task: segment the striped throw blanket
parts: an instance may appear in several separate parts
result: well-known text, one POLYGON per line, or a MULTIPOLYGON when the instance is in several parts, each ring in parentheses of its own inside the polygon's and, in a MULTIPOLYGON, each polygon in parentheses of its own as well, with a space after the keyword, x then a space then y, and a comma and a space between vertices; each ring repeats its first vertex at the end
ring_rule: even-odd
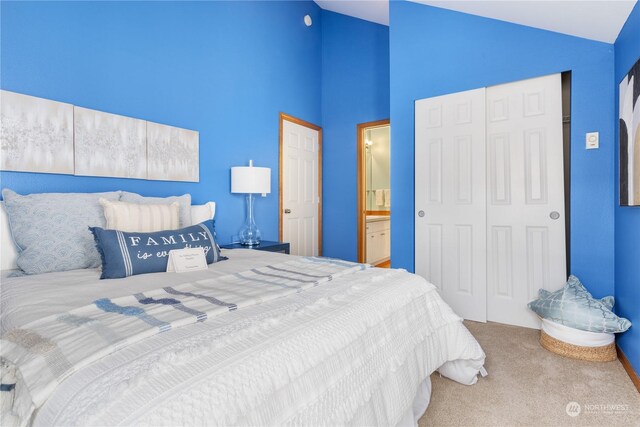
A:
POLYGON ((336 278, 365 269, 367 265, 325 258, 307 257, 253 269, 219 278, 187 283, 114 299, 98 298, 91 304, 59 315, 38 319, 19 328, 7 331, 0 339, 0 367, 2 371, 2 425, 27 425, 32 412, 43 404, 60 382, 82 368, 121 348, 170 329, 204 321, 220 314, 309 289, 336 278))

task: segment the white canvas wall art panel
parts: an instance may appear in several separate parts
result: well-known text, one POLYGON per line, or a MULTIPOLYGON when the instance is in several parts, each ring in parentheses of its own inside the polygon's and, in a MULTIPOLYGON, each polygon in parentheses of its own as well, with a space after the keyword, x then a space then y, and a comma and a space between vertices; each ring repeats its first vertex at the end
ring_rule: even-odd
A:
POLYGON ((148 177, 148 179, 157 180, 199 182, 199 132, 151 122, 147 122, 148 177))
POLYGON ((146 137, 146 121, 127 117, 78 107, 74 107, 75 175, 132 178, 147 179, 146 137))
POLYGON ((620 206, 640 206, 640 58, 624 78, 619 86, 619 140, 620 148, 619 152, 620 158, 619 162, 620 168, 620 206))
POLYGON ((30 172, 69 174, 74 174, 73 145, 73 105, 7 91, 0 91, 0 168, 4 170, 30 172))

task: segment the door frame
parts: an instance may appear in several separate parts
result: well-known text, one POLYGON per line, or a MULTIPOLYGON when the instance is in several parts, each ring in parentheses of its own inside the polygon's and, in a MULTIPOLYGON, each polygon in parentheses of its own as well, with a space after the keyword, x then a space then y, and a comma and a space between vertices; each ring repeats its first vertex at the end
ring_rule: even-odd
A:
MULTIPOLYGON (((390 119, 385 119, 357 124, 357 204, 357 260, 361 263, 365 263, 365 239, 366 235, 365 228, 366 205, 364 188, 365 178, 364 176, 365 172, 364 146, 363 133, 365 129, 379 127, 390 126, 390 119)), ((390 211, 370 211, 374 214, 389 213, 390 216, 390 211)))
POLYGON ((309 128, 318 132, 318 256, 322 255, 322 167, 322 127, 287 114, 280 111, 279 118, 279 240, 282 241, 283 237, 283 211, 284 207, 283 198, 283 181, 284 175, 283 171, 284 167, 283 154, 283 123, 285 120, 298 125, 309 128))

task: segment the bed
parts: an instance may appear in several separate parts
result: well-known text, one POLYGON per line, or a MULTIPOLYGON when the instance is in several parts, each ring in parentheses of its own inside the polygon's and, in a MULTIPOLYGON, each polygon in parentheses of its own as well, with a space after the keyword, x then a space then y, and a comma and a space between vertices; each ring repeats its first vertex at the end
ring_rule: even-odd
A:
POLYGON ((474 384, 485 360, 483 350, 431 284, 419 277, 402 270, 372 268, 366 265, 324 258, 302 257, 242 249, 222 251, 228 260, 211 264, 207 270, 187 273, 152 273, 114 280, 99 280, 99 269, 84 269, 2 279, 0 330, 2 337, 2 425, 387 425, 414 425, 427 407, 430 394, 429 375, 435 371, 463 384, 474 384), (98 309, 97 300, 127 309, 148 298, 143 313, 150 318, 98 309), (165 304, 168 291, 180 304, 165 304), (160 327, 148 318, 164 322, 160 327))

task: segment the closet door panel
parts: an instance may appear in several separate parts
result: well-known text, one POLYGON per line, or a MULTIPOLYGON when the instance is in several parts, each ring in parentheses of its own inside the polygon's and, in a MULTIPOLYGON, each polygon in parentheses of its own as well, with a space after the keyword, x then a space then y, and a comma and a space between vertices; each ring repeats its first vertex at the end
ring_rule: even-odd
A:
POLYGON ((489 184, 487 189, 488 267, 487 293, 488 320, 528 327, 539 328, 539 320, 525 305, 536 296, 539 288, 554 290, 562 286, 566 278, 562 114, 561 76, 557 74, 487 88, 487 161, 489 184))
POLYGON ((486 321, 486 164, 485 121, 485 88, 417 101, 415 107, 415 201, 416 213, 415 260, 416 272, 437 286, 446 302, 463 318, 479 321, 486 321))

